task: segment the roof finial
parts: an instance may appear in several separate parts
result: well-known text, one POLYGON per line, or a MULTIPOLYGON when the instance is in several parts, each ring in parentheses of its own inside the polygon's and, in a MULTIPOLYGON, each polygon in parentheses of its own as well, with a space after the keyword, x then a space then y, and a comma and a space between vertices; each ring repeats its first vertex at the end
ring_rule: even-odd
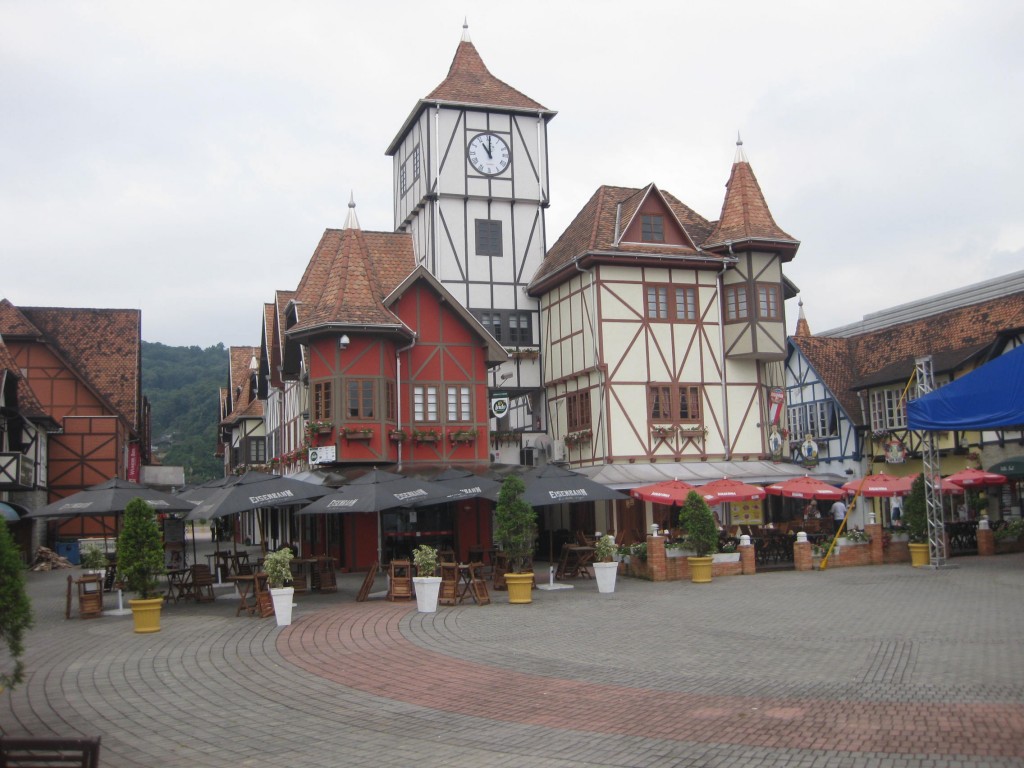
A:
POLYGON ((471 42, 469 31, 468 22, 468 17, 464 17, 463 31, 462 38, 462 42, 471 42))
POLYGON ((343 229, 360 229, 359 223, 355 211, 356 205, 354 201, 354 193, 350 191, 350 201, 348 204, 349 211, 343 229))
POLYGON ((798 320, 794 335, 798 337, 809 337, 812 335, 804 311, 804 306, 801 295, 798 302, 799 311, 798 316, 798 320))
POLYGON ((748 162, 743 149, 743 142, 739 131, 737 131, 736 152, 734 160, 734 163, 748 162))

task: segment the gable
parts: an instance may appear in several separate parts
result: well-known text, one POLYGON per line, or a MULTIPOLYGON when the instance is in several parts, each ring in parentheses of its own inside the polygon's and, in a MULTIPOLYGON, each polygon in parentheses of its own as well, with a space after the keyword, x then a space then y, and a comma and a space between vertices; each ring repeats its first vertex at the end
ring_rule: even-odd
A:
POLYGON ((628 244, 642 244, 648 246, 682 247, 691 250, 696 250, 695 246, 673 211, 655 186, 651 185, 646 189, 644 194, 630 212, 630 217, 626 222, 619 240, 619 245, 628 244))

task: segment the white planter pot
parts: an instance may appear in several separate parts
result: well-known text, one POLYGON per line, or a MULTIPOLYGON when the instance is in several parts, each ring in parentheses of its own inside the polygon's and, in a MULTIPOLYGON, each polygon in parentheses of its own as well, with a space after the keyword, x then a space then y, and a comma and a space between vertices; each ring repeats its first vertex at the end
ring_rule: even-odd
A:
POLYGON ((666 549, 666 558, 680 558, 696 556, 696 551, 686 549, 670 548, 672 549, 666 549))
POLYGON ((270 591, 272 598, 277 626, 287 626, 291 624, 294 589, 293 587, 282 587, 280 588, 271 588, 270 591))
POLYGON ((442 581, 441 577, 414 577, 413 582, 415 586, 415 591, 418 611, 427 613, 436 612, 440 586, 442 581))
POLYGON ((739 562, 740 558, 740 554, 738 551, 733 553, 715 553, 713 556, 713 563, 739 562))
POLYGON ((618 564, 614 562, 599 562, 591 564, 594 571, 599 593, 610 593, 614 592, 618 568, 618 564))

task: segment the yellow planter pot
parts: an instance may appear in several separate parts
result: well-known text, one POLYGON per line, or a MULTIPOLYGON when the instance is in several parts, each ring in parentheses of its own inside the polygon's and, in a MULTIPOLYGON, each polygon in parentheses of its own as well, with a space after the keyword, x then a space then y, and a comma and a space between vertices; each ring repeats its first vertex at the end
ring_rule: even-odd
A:
POLYGON ((134 623, 134 632, 139 633, 152 633, 160 631, 160 621, 161 611, 164 599, 158 598, 129 600, 129 605, 132 611, 134 623))
POLYGON ((705 557, 688 557, 691 577, 691 582, 696 583, 710 583, 712 580, 712 570, 713 556, 705 557))
POLYGON ((911 557, 911 565, 915 567, 927 566, 930 565, 930 551, 929 544, 925 543, 908 543, 911 557))
POLYGON ((526 573, 506 573, 504 577, 508 590, 510 604, 527 604, 532 603, 532 596, 533 574, 528 572, 526 573))

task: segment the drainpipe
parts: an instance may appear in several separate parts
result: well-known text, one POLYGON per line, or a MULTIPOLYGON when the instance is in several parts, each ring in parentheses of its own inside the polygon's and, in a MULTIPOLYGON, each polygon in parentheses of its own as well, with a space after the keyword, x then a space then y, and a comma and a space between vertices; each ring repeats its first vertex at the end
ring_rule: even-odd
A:
MULTIPOLYGON (((417 335, 414 334, 412 340, 407 346, 396 349, 396 377, 397 381, 396 390, 396 401, 397 429, 402 429, 402 410, 401 405, 402 401, 401 388, 402 377, 401 354, 410 350, 416 345, 417 335)), ((397 468, 400 473, 402 469, 403 455, 403 445, 404 441, 399 441, 397 445, 397 451, 398 455, 397 468)))
MULTIPOLYGON (((722 421, 724 433, 724 459, 727 461, 731 460, 731 437, 730 433, 727 382, 727 363, 725 353, 725 315, 723 283, 723 276, 728 268, 728 264, 724 264, 717 276, 716 287, 718 295, 720 327, 719 342, 722 371, 722 421)), ((731 240, 728 244, 730 256, 734 256, 731 240)))

